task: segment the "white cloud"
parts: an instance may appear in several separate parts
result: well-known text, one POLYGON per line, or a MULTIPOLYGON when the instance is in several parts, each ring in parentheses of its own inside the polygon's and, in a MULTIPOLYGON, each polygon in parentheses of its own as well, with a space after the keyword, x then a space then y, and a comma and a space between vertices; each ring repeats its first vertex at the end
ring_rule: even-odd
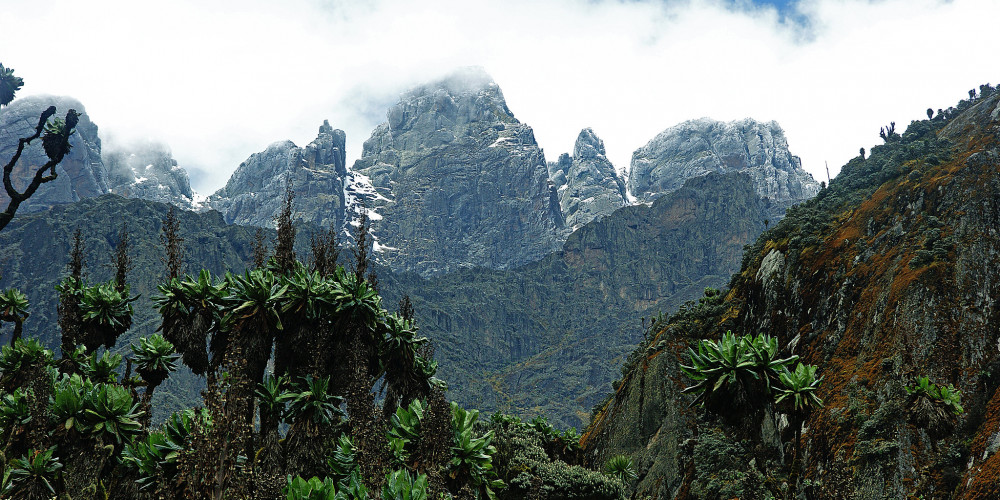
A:
POLYGON ((551 159, 570 149, 579 130, 590 125, 604 139, 610 159, 622 169, 633 151, 664 129, 683 120, 705 116, 726 120, 747 117, 777 121, 785 128, 791 148, 819 180, 826 179, 822 164, 828 160, 833 174, 861 148, 877 143, 879 127, 895 120, 902 128, 929 108, 946 108, 966 96, 966 90, 1000 77, 992 58, 1000 46, 993 23, 1000 18, 1000 2, 989 0, 804 0, 798 5, 806 26, 782 21, 773 9, 720 1, 455 1, 412 2, 389 0, 365 3, 336 0, 274 2, 261 0, 144 2, 55 0, 43 3, 17 2, 5 7, 2 62, 27 80, 22 93, 71 94, 84 102, 94 122, 119 137, 151 137, 169 144, 180 164, 190 170, 197 190, 208 193, 222 186, 237 164, 275 140, 291 139, 300 145, 310 142, 323 118, 347 131, 349 162, 360 155, 361 145, 401 90, 463 65, 485 66, 502 88, 516 117, 534 127, 537 139, 551 159))

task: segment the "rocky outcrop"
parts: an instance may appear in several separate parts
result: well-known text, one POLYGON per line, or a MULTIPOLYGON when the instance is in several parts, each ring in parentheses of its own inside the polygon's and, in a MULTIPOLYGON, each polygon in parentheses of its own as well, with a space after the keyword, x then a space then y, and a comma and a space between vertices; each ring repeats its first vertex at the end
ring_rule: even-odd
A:
POLYGON ((476 265, 500 270, 533 261, 558 248, 563 225, 554 188, 550 187, 543 153, 536 143, 532 129, 515 118, 507 106, 499 86, 480 68, 461 71, 440 81, 409 91, 389 110, 386 122, 378 126, 364 145, 363 154, 353 168, 372 184, 376 194, 363 200, 372 211, 372 230, 383 251, 381 256, 396 271, 413 271, 426 277, 476 265))
MULTIPOLYGON (((5 164, 16 152, 19 138, 32 135, 42 112, 50 106, 57 106, 56 117, 63 117, 69 109, 75 109, 81 116, 74 133, 70 139, 71 151, 56 168, 58 179, 41 185, 34 195, 20 206, 18 213, 37 212, 51 207, 101 195, 109 192, 108 175, 101 158, 101 145, 97 125, 91 120, 82 103, 70 97, 50 96, 31 96, 18 99, 0 110, 0 159, 5 164)), ((48 161, 40 140, 33 141, 23 153, 12 174, 13 185, 21 192, 37 169, 48 161)), ((0 202, 5 207, 8 200, 6 193, 0 190, 0 202)))
POLYGON ((644 146, 633 153, 627 186, 629 192, 640 202, 646 202, 680 187, 686 179, 710 172, 741 171, 751 176, 760 195, 783 205, 811 198, 819 191, 819 185, 801 166, 801 160, 789 152, 788 145, 781 127, 775 122, 761 123, 749 118, 727 123, 703 118, 685 122, 665 130, 644 146))
POLYGON ((296 219, 323 227, 335 226, 340 228, 343 224, 345 202, 344 193, 346 172, 345 159, 345 135, 342 130, 334 129, 325 121, 320 127, 317 138, 304 148, 297 147, 291 140, 273 143, 262 152, 253 154, 237 168, 225 186, 206 200, 206 206, 221 211, 229 223, 267 227, 275 227, 275 217, 280 211, 285 195, 287 181, 295 194, 294 207, 296 219))
POLYGON ((166 145, 154 142, 141 142, 118 148, 106 148, 102 157, 108 172, 110 192, 128 198, 135 198, 172 204, 180 208, 191 210, 198 209, 200 205, 191 187, 187 171, 179 166, 166 145))
POLYGON ((571 233, 561 250, 538 261, 512 270, 467 269, 428 279, 407 280, 405 276, 396 276, 404 283, 384 284, 382 290, 400 290, 412 297, 420 330, 436 343, 441 376, 451 384, 450 397, 465 405, 489 412, 503 407, 528 418, 542 414, 559 427, 586 425, 590 408, 612 389, 612 381, 620 375, 620 366, 642 334, 639 319, 676 308, 685 301, 700 296, 706 287, 721 287, 740 264, 743 247, 762 231, 769 203, 758 196, 746 174, 711 174, 689 180, 682 188, 661 197, 648 206, 642 204, 622 208, 571 233))
POLYGON ((993 498, 1000 489, 1000 354, 1000 252, 999 232, 1000 204, 1000 92, 993 91, 928 120, 912 122, 904 132, 871 149, 869 158, 854 157, 817 197, 790 210, 783 220, 748 247, 742 268, 717 306, 680 311, 640 345, 616 392, 600 407, 581 442, 593 464, 621 452, 633 456, 639 475, 633 497, 673 498, 681 491, 695 497, 780 497, 779 484, 803 498, 993 498), (815 365, 822 380, 816 393, 824 403, 807 411, 765 400, 761 411, 734 404, 721 419, 700 408, 687 409, 693 398, 678 391, 695 383, 680 370, 697 338, 716 337, 728 330, 738 334, 766 333, 776 337, 783 355, 797 354, 804 363, 815 365), (960 391, 961 410, 916 389, 922 375, 938 386, 960 391), (796 448, 802 452, 794 462, 788 452, 796 448))
POLYGON ((557 162, 548 164, 550 179, 556 189, 562 214, 567 228, 574 230, 597 218, 608 215, 626 204, 626 198, 624 182, 618 175, 614 167, 606 157, 604 143, 589 127, 580 132, 575 144, 572 156, 565 154, 561 155, 557 162))

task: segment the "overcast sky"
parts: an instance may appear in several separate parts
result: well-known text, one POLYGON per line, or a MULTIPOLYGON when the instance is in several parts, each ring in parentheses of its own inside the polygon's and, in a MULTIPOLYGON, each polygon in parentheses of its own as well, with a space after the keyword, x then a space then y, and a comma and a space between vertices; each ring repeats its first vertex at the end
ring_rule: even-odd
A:
POLYGON ((632 152, 665 128, 691 118, 777 120, 785 130, 791 150, 818 180, 825 180, 824 162, 828 160, 832 175, 861 148, 877 144, 879 127, 895 120, 899 129, 933 109, 950 107, 981 83, 1000 81, 999 0, 758 0, 592 1, 577 0, 431 1, 249 0, 227 1, 1 0, 0 61, 26 80, 21 94, 69 94, 81 100, 108 144, 150 138, 167 143, 199 192, 206 195, 221 187, 241 161, 275 141, 289 139, 302 146, 313 139, 323 119, 348 133, 348 165, 361 154, 361 145, 404 89, 463 66, 482 65, 500 85, 515 116, 532 127, 549 160, 570 149, 581 128, 590 126, 605 142, 610 159, 620 170, 627 167, 632 152))

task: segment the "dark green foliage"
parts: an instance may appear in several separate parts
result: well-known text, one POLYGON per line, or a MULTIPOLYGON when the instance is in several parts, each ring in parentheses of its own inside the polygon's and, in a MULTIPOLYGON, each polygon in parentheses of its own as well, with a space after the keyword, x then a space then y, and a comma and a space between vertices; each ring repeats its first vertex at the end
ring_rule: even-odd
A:
POLYGON ((68 431, 74 430, 80 433, 87 432, 84 417, 85 400, 95 387, 91 379, 82 377, 78 374, 72 375, 65 375, 55 384, 50 408, 50 412, 53 423, 68 431))
POLYGON ((83 412, 81 416, 85 428, 91 433, 105 436, 112 439, 116 443, 121 444, 125 442, 131 437, 141 432, 141 426, 138 420, 141 416, 139 405, 124 387, 110 384, 98 384, 92 389, 86 392, 84 397, 83 412))
POLYGON ((136 482, 144 489, 153 488, 157 480, 172 481, 177 471, 177 462, 180 454, 184 452, 188 438, 197 426, 211 426, 207 412, 188 409, 171 415, 164 424, 161 430, 152 432, 144 439, 135 439, 123 451, 123 462, 129 467, 137 470, 139 477, 136 482))
POLYGON ((696 383, 684 389, 683 393, 695 393, 697 396, 691 405, 704 405, 712 411, 721 413, 722 409, 734 406, 746 409, 764 404, 770 399, 772 383, 776 382, 789 365, 799 358, 795 355, 779 359, 777 339, 766 335, 736 337, 732 332, 727 332, 718 340, 699 340, 697 351, 689 348, 690 366, 682 365, 681 370, 696 383))
POLYGON ((391 417, 388 434, 390 446, 397 461, 402 464, 407 463, 415 452, 421 436, 421 422, 425 408, 419 399, 415 399, 406 407, 397 408, 391 417))
POLYGON ((331 425, 340 417, 345 416, 339 408, 344 399, 329 392, 329 377, 314 378, 310 375, 297 382, 287 397, 288 401, 288 414, 293 421, 300 420, 309 420, 318 425, 331 425))
POLYGON ((386 479, 386 483, 382 490, 382 500, 428 500, 428 479, 426 475, 420 474, 415 477, 411 476, 409 472, 405 469, 395 471, 388 474, 386 479))
POLYGON ((11 336, 11 346, 21 336, 24 320, 29 316, 28 309, 29 303, 26 295, 19 290, 11 288, 0 293, 0 326, 4 322, 10 322, 14 324, 14 329, 11 336))
POLYGON ((16 92, 23 86, 23 79, 14 75, 14 69, 7 67, 5 68, 0 62, 0 106, 5 106, 13 100, 16 92))
POLYGON ((610 458, 605 464, 604 470, 606 474, 616 478, 624 484, 627 484, 637 478, 632 458, 627 455, 617 455, 610 458))
POLYGON ((621 482, 617 479, 587 468, 568 464, 559 458, 550 444, 553 436, 561 434, 553 430, 548 434, 538 430, 545 426, 523 422, 518 418, 495 413, 486 425, 488 429, 494 432, 496 451, 493 456, 494 469, 500 479, 504 480, 508 487, 498 492, 498 497, 504 499, 538 498, 545 499, 616 499, 624 497, 625 491, 621 482))
POLYGON ((262 430, 267 429, 277 429, 278 424, 286 414, 286 408, 288 401, 294 397, 294 394, 284 389, 285 379, 282 377, 275 377, 268 375, 258 386, 255 394, 258 400, 260 411, 260 417, 262 430))
POLYGON ((1 385, 6 387, 8 382, 15 382, 13 379, 30 366, 39 363, 47 364, 51 362, 52 358, 51 352, 46 349, 34 338, 16 340, 12 345, 0 347, 0 372, 2 376, 0 380, 5 381, 1 385))
POLYGON ((110 351, 105 351, 100 355, 93 353, 87 356, 85 363, 80 366, 81 371, 89 378, 100 383, 116 383, 118 376, 117 371, 120 366, 122 359, 122 355, 113 353, 110 351))
POLYGON ((962 393, 952 385, 940 386, 932 382, 925 376, 917 376, 915 380, 915 385, 905 387, 908 396, 907 407, 907 420, 912 424, 927 431, 932 438, 937 439, 944 437, 953 431, 956 418, 966 412, 961 403, 962 393))
POLYGON ((10 481, 6 491, 0 492, 5 497, 29 500, 47 500, 57 494, 54 484, 57 471, 63 467, 58 458, 53 456, 56 448, 50 448, 46 450, 34 450, 26 456, 12 460, 10 464, 10 481))
POLYGON ((340 484, 345 485, 359 476, 359 471, 356 459, 356 450, 350 437, 348 434, 341 434, 338 438, 336 446, 328 459, 328 466, 331 472, 331 476, 340 484))
POLYGON ((73 278, 66 278, 59 291, 66 294, 78 293, 82 337, 80 342, 86 347, 88 352, 92 352, 102 345, 107 348, 113 348, 119 336, 131 327, 133 311, 132 303, 139 297, 129 297, 129 288, 126 284, 121 290, 114 281, 88 287, 73 278), (69 292, 75 288, 76 292, 69 292))
POLYGON ((277 271, 283 274, 287 274, 291 272, 296 262, 296 257, 294 248, 296 228, 292 221, 294 193, 291 186, 291 180, 286 178, 286 186, 285 197, 281 211, 277 217, 276 221, 277 231, 277 240, 274 251, 274 260, 277 267, 277 271))
POLYGON ((130 347, 134 355, 134 361, 137 373, 147 382, 147 394, 152 393, 153 389, 165 380, 169 374, 177 369, 177 361, 180 355, 176 354, 173 344, 166 340, 162 335, 158 334, 141 338, 138 345, 132 343, 130 347))
POLYGON ((26 392, 22 389, 18 389, 11 393, 4 394, 0 400, 0 429, 7 431, 13 431, 14 426, 22 426, 27 424, 31 421, 31 417, 27 403, 28 398, 26 392))
POLYGON ((217 319, 217 310, 222 301, 225 287, 225 283, 214 284, 210 273, 203 269, 196 280, 188 276, 181 280, 173 277, 165 284, 158 285, 159 295, 153 298, 153 303, 157 306, 162 319, 160 329, 163 333, 164 339, 174 344, 183 357, 183 362, 197 374, 203 374, 209 367, 206 345, 208 333, 217 319))
POLYGON ((287 484, 284 490, 287 500, 335 500, 338 498, 335 484, 329 477, 322 480, 316 477, 306 480, 299 476, 293 478, 288 475, 287 484))
MULTIPOLYGON (((11 410, 11 420, 29 418, 25 427, 42 426, 36 431, 27 430, 17 446, 50 441, 66 466, 65 485, 54 484, 58 493, 83 498, 106 493, 124 498, 158 495, 169 498, 244 497, 274 498, 290 476, 328 477, 344 498, 363 498, 369 490, 390 498, 438 498, 440 494, 492 498, 505 486, 494 470, 495 441, 493 432, 477 422, 478 412, 447 403, 433 384, 436 364, 412 322, 382 310, 382 300, 369 282, 339 268, 327 276, 310 272, 296 262, 289 274, 280 274, 274 265, 215 281, 207 271, 196 278, 170 279, 155 301, 161 317, 135 322, 146 332, 160 323, 164 335, 134 338, 132 366, 146 383, 146 396, 167 377, 177 358, 170 345, 193 352, 210 375, 204 412, 171 416, 162 429, 143 434, 144 403, 137 402, 138 377, 120 377, 121 355, 109 350, 84 355, 76 345, 67 345, 72 363, 60 363, 58 376, 42 346, 2 356, 8 368, 29 364, 35 373, 33 385, 51 392, 22 390, 27 411, 11 410), (371 464, 391 454, 388 414, 373 410, 371 390, 381 375, 401 405, 396 436, 402 469, 391 473, 390 462, 371 464), (307 346, 326 345, 338 356, 315 363, 316 349, 290 350, 289 366, 304 367, 302 377, 263 377, 271 354, 293 340, 307 346), (283 418, 291 424, 283 441, 277 424, 283 418), (349 422, 340 409, 342 396, 348 400, 349 422), (34 410, 32 398, 44 400, 44 412, 34 410), (254 411, 260 407, 260 429, 255 428, 254 411), (368 410, 351 402, 368 400, 368 410), (381 433, 382 439, 372 439, 372 431, 381 433)), ((77 303, 82 331, 121 328, 134 300, 125 292, 112 298, 113 282, 85 287, 82 278, 70 277, 58 290, 77 303)), ((535 468, 549 475, 559 491, 573 491, 579 479, 600 490, 609 485, 601 474, 547 458, 535 468)), ((576 455, 579 438, 574 429, 560 433, 549 427, 542 442, 560 456, 576 455)), ((151 285, 135 279, 137 289, 151 285)))
POLYGON ((167 272, 166 276, 168 280, 180 277, 182 272, 184 253, 182 246, 184 239, 180 235, 179 221, 176 214, 176 207, 170 206, 166 215, 162 222, 162 231, 160 235, 161 244, 163 245, 166 256, 163 260, 166 266, 167 272))
POLYGON ((811 408, 823 406, 822 400, 816 395, 816 391, 822 381, 823 377, 816 379, 815 374, 817 369, 816 365, 809 365, 798 363, 794 371, 786 370, 780 373, 780 380, 781 384, 778 388, 779 395, 775 401, 776 405, 787 399, 792 407, 793 411, 804 412, 811 408))
POLYGON ((695 463, 695 476, 691 486, 691 493, 696 498, 724 499, 735 498, 765 498, 764 475, 753 464, 754 460, 749 443, 744 441, 736 442, 717 430, 702 432, 694 449, 694 455, 699 458, 695 463))
POLYGON ((454 436, 454 442, 449 476, 453 479, 469 480, 478 499, 481 494, 488 499, 495 498, 494 489, 504 487, 505 483, 497 477, 492 464, 492 455, 497 451, 491 444, 493 437, 493 431, 488 431, 481 436, 477 436, 473 429, 478 417, 478 410, 467 411, 456 404, 452 403, 453 416, 452 421, 454 436))

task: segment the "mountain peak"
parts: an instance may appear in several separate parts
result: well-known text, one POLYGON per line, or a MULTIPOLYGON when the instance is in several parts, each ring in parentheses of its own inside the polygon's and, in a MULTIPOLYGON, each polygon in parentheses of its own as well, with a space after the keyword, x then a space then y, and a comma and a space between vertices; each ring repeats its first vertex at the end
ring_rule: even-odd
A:
POLYGON ((473 94, 485 91, 494 92, 503 100, 502 94, 499 87, 483 67, 479 66, 470 66, 458 69, 433 82, 418 86, 403 94, 404 99, 421 95, 434 93, 442 90, 453 95, 473 94))
POLYGON ((784 132, 776 121, 762 122, 749 118, 728 122, 723 122, 707 118, 686 121, 665 130, 644 146, 634 152, 628 182, 628 190, 638 200, 648 202, 656 197, 680 187, 686 179, 712 172, 740 171, 748 173, 754 181, 760 195, 781 202, 797 201, 812 198, 819 190, 819 185, 801 166, 801 160, 789 152, 784 132))
POLYGON ((574 147, 573 158, 587 159, 606 155, 603 141, 596 135, 592 129, 588 127, 581 131, 575 143, 574 147))

